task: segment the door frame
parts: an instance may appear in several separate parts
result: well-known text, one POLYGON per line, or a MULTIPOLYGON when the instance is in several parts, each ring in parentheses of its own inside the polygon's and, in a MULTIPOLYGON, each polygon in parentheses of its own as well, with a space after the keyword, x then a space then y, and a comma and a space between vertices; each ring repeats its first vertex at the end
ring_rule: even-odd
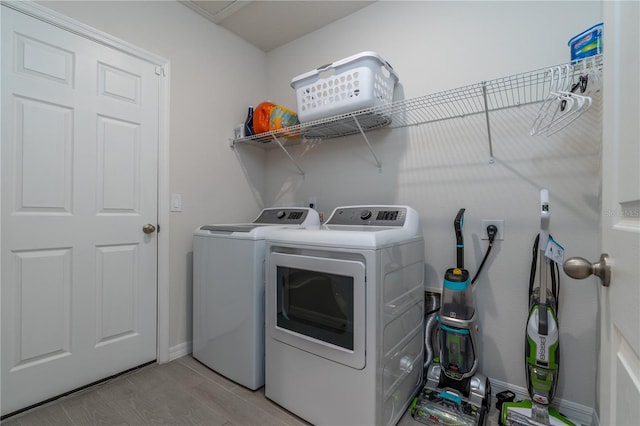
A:
POLYGON ((32 17, 92 41, 120 51, 147 62, 156 66, 156 72, 161 76, 159 84, 158 161, 158 202, 157 209, 158 213, 157 222, 159 226, 157 235, 158 241, 157 266, 157 325, 156 356, 158 364, 170 361, 169 333, 170 305, 169 301, 170 293, 170 249, 169 245, 170 227, 170 201, 169 122, 170 104, 169 100, 170 88, 170 64, 169 60, 94 28, 33 2, 29 0, 17 2, 2 2, 2 7, 8 7, 32 17))

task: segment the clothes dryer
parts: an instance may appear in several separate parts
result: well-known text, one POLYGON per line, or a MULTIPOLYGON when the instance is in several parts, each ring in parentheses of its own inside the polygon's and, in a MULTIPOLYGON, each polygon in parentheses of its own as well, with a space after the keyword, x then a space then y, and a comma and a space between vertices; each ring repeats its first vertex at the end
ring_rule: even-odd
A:
POLYGON ((424 241, 417 212, 408 206, 349 206, 336 208, 326 223, 319 228, 298 230, 276 229, 268 235, 266 245, 266 374, 265 393, 266 397, 315 425, 372 425, 395 424, 405 411, 421 383, 424 350, 423 327, 424 299, 424 241))
POLYGON ((265 238, 271 230, 289 227, 295 229, 320 225, 318 213, 311 208, 269 208, 263 210, 252 223, 207 225, 198 227, 194 232, 193 277, 193 356, 205 365, 226 377, 252 390, 264 386, 264 280, 265 238))

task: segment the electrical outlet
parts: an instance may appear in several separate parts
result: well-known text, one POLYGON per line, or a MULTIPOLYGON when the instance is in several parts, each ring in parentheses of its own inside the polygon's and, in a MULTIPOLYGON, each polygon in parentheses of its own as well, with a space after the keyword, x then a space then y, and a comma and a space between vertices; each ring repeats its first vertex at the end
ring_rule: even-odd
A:
POLYGON ((486 219, 481 220, 481 232, 480 232, 482 240, 488 240, 487 227, 490 225, 495 225, 498 231, 496 235, 495 240, 504 240, 504 220, 490 219, 492 220, 486 219))

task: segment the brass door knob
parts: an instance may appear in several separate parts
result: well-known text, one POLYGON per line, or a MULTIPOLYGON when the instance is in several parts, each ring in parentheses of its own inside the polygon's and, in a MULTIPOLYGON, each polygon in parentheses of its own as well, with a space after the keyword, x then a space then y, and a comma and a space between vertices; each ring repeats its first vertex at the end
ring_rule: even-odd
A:
POLYGON ((150 224, 145 224, 142 229, 145 234, 150 234, 154 232, 155 232, 156 228, 154 225, 150 224))

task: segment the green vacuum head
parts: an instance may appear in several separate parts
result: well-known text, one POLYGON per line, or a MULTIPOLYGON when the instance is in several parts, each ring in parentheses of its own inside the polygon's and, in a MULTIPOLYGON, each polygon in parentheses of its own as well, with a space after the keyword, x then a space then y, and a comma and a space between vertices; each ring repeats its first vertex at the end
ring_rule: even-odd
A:
POLYGON ((436 391, 424 389, 419 396, 415 398, 411 406, 411 413, 414 419, 419 422, 428 425, 439 426, 443 425, 454 426, 474 426, 484 424, 486 407, 479 407, 462 400, 455 394, 445 390, 441 391, 436 391))
POLYGON ((513 402, 503 402, 500 414, 499 423, 502 426, 576 426, 576 424, 572 422, 567 418, 561 414, 555 409, 551 407, 544 407, 548 410, 549 424, 546 425, 542 423, 535 421, 532 414, 533 405, 530 400, 523 400, 525 401, 513 402))

